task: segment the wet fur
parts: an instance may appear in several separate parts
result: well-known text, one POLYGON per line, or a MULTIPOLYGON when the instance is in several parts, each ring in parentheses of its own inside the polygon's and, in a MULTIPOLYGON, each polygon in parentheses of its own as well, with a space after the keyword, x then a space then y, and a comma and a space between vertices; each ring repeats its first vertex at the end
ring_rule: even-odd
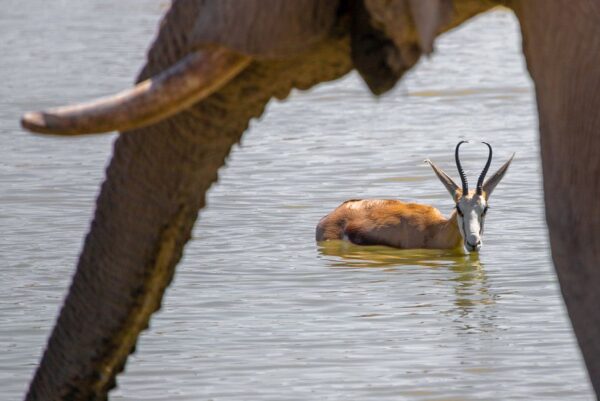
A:
POLYGON ((461 246, 462 240, 457 224, 456 213, 447 219, 435 207, 414 203, 407 203, 397 200, 348 200, 342 204, 329 214, 320 220, 316 229, 316 241, 335 240, 346 240, 359 245, 385 245, 398 248, 412 249, 417 248, 444 249, 453 249, 461 246))

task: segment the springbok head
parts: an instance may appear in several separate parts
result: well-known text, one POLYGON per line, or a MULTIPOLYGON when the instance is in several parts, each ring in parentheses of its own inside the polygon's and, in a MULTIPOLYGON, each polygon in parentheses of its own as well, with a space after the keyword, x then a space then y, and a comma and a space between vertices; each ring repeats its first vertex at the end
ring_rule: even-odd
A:
POLYGON ((488 143, 483 142, 489 149, 488 159, 478 179, 475 191, 469 191, 467 178, 460 161, 459 152, 460 146, 468 141, 460 141, 455 148, 455 158, 456 164, 461 180, 462 188, 457 185, 446 173, 429 160, 425 160, 433 169, 437 176, 444 185, 451 195, 456 204, 457 220, 459 230, 462 237, 465 248, 470 252, 478 252, 482 245, 482 240, 485 216, 488 210, 488 201, 490 196, 494 189, 504 176, 515 154, 505 163, 484 184, 484 180, 492 161, 492 148, 488 143))

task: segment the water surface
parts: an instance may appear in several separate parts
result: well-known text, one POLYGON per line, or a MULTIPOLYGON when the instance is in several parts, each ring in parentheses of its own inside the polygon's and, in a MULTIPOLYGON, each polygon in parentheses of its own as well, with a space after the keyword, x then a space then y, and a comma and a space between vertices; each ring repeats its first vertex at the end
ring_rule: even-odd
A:
MULTIPOLYGON (((435 56, 425 60, 387 95, 375 100, 355 74, 305 93, 294 93, 286 103, 273 102, 235 149, 212 190, 160 312, 154 316, 111 397, 115 400, 349 400, 589 400, 594 398, 562 302, 551 263, 544 221, 533 92, 520 53, 520 38, 513 14, 494 11, 439 39, 435 56), (492 171, 517 151, 513 166, 491 199, 482 252, 474 257, 439 251, 403 251, 382 247, 359 247, 337 242, 315 245, 314 228, 319 218, 348 198, 393 198, 430 203, 449 215, 453 202, 422 159, 430 158, 454 176, 453 147, 459 139, 488 140, 495 148, 492 171)), ((9 2, 0 14, 0 71, 5 80, 0 89, 0 288, 0 399, 19 399, 28 385, 71 279, 114 137, 50 138, 25 134, 18 127, 18 115, 24 111, 102 95, 128 87, 139 69, 165 6, 149 0, 134 2, 9 2)), ((486 147, 472 144, 464 148, 465 166, 473 183, 485 160, 486 147)))

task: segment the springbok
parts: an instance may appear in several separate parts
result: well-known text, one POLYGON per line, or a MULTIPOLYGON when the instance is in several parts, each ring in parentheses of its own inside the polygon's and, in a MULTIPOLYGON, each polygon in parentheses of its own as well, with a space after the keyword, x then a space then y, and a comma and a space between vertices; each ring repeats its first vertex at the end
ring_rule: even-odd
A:
POLYGON ((464 246, 468 252, 478 252, 482 245, 482 239, 485 216, 488 210, 488 201, 491 193, 504 176, 515 154, 490 178, 484 183, 485 178, 492 160, 492 148, 488 143, 483 142, 489 149, 488 159, 478 179, 475 191, 469 191, 467 179, 459 158, 459 148, 465 141, 460 141, 455 148, 455 160, 462 184, 462 189, 442 170, 430 160, 425 160, 433 169, 439 179, 449 192, 455 203, 455 210, 447 220, 438 209, 431 206, 413 203, 407 203, 397 200, 348 200, 320 220, 316 229, 316 241, 335 240, 346 240, 359 245, 385 245, 398 248, 411 249, 418 248, 441 249, 455 249, 464 246))

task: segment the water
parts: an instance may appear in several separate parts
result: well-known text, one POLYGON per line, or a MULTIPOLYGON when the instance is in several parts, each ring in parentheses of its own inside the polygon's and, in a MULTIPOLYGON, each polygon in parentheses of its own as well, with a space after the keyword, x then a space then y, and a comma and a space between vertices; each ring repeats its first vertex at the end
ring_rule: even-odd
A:
MULTIPOLYGON (((550 259, 544 221, 532 83, 525 73, 516 21, 510 13, 498 11, 477 19, 439 40, 435 56, 422 62, 395 90, 380 99, 373 99, 355 74, 305 93, 294 93, 286 103, 271 102, 266 115, 252 126, 232 155, 213 189, 160 312, 154 316, 111 397, 115 400, 302 400, 519 400, 589 400, 594 398, 560 296, 550 259), (395 198, 432 204, 448 215, 453 202, 422 159, 431 158, 455 177, 452 154, 455 143, 462 138, 489 141, 496 149, 492 171, 516 151, 514 164, 491 198, 483 249, 478 258, 437 251, 402 251, 381 247, 366 248, 334 243, 317 246, 313 241, 317 220, 347 198, 395 198)), ((18 128, 18 116, 24 111, 102 95, 130 86, 166 5, 154 1, 120 2, 15 2, 0 11, 0 71, 5 80, 0 88, 0 288, 0 399, 19 399, 25 392, 70 282, 114 136, 62 139, 28 135, 18 128)), ((485 146, 464 146, 465 167, 473 183, 485 160, 485 146)))

